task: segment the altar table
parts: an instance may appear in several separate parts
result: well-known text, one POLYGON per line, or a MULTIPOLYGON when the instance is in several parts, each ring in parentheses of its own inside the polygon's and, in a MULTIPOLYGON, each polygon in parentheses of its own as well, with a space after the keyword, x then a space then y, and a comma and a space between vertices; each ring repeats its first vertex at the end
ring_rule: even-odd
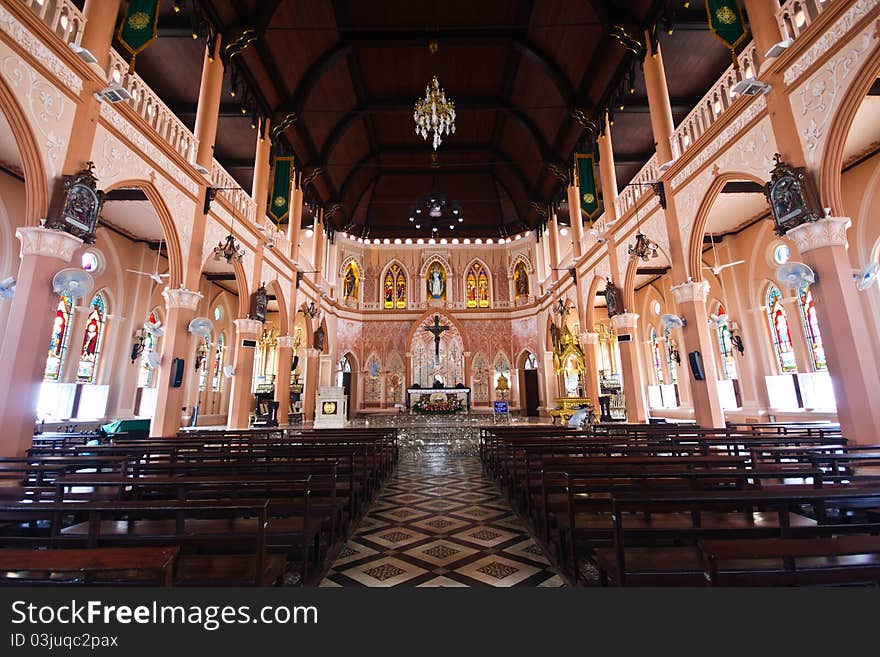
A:
POLYGON ((432 395, 437 393, 446 394, 454 394, 458 397, 469 413, 471 405, 471 388, 407 388, 406 408, 411 410, 413 398, 418 400, 422 394, 432 395))

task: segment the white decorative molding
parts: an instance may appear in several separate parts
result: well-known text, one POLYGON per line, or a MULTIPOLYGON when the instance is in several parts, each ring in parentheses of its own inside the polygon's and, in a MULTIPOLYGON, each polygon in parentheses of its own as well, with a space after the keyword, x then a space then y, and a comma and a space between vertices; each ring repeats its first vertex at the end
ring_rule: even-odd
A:
POLYGON ((20 257, 31 255, 57 258, 66 263, 71 262, 74 254, 83 244, 83 240, 63 231, 46 229, 39 227, 21 227, 16 230, 16 237, 21 241, 20 257))
POLYGON ((627 329, 635 329, 640 315, 636 313, 622 313, 612 316, 611 321, 613 326, 616 330, 627 329))
POLYGON ((744 128, 766 109, 766 99, 762 96, 758 96, 738 115, 736 119, 713 140, 697 153, 684 168, 671 180, 671 187, 676 188, 680 185, 707 162, 717 152, 722 148, 731 146, 736 140, 737 135, 741 134, 744 128))
POLYGON ((794 242, 799 252, 803 254, 816 249, 826 247, 841 246, 845 248, 847 244, 846 232, 852 225, 851 219, 847 217, 827 217, 816 221, 803 224, 788 231, 785 235, 794 242))
POLYGON ((177 308, 188 310, 195 312, 203 296, 200 292, 191 290, 182 287, 178 288, 165 288, 162 293, 168 309, 177 308))
POLYGON ((786 71, 784 75, 785 84, 790 85, 794 82, 829 50, 835 45, 844 41, 846 33, 850 31, 856 23, 877 6, 877 0, 859 0, 832 26, 793 64, 786 71))
POLYGON ((263 327, 263 323, 258 320, 243 318, 233 320, 233 322, 239 335, 259 335, 262 331, 263 327))
POLYGON ((587 345, 593 345, 598 344, 599 340, 599 333, 592 332, 586 331, 582 331, 579 336, 582 344, 587 345))
POLYGON ((106 122, 117 130, 139 151, 143 153, 158 165, 160 171, 164 172, 194 196, 198 196, 199 186, 191 177, 176 165, 146 136, 138 130, 110 104, 105 102, 101 104, 100 115, 106 122))
POLYGON ((686 302, 705 302, 708 296, 710 289, 710 285, 708 281, 687 282, 671 287, 676 303, 679 304, 686 302))
POLYGON ((82 91, 83 85, 82 79, 44 44, 11 15, 4 7, 0 4, 0 29, 7 34, 37 61, 38 61, 62 83, 77 95, 82 91))
POLYGON ((294 348, 296 340, 295 336, 286 335, 282 336, 277 336, 277 348, 294 348))

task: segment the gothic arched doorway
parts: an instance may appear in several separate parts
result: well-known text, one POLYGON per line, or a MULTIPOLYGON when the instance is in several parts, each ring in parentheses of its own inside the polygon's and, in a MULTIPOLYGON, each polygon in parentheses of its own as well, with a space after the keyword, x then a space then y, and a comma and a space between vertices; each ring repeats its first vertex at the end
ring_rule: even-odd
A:
POLYGON ((520 402, 522 410, 524 416, 538 417, 539 413, 540 398, 539 393, 538 364, 536 356, 532 353, 527 351, 522 354, 520 360, 519 367, 521 379, 520 394, 520 402))

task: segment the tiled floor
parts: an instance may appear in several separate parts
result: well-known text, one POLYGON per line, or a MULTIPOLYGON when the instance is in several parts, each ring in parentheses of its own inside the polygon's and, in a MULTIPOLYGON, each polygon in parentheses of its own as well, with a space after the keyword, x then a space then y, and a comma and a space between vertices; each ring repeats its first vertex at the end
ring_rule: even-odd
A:
POLYGON ((391 586, 447 587, 494 586, 498 587, 525 586, 555 587, 565 585, 492 481, 484 476, 478 458, 441 449, 415 454, 402 454, 396 471, 336 559, 320 585, 329 587, 360 586, 386 587, 391 586))

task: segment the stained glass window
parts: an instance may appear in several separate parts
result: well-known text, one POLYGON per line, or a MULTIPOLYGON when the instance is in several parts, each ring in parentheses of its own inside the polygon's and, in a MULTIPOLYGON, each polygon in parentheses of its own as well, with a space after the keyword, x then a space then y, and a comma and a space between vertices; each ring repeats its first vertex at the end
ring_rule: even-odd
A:
POLYGON ((203 343, 200 345, 197 356, 202 359, 199 368, 199 390, 204 392, 207 388, 207 384, 209 365, 209 357, 211 348, 210 335, 208 334, 203 337, 203 343))
POLYGON ((660 348, 656 331, 653 325, 650 329, 650 339, 653 368, 655 372, 656 383, 660 384, 664 383, 664 376, 660 348))
POLYGON ((474 263, 467 273, 465 281, 466 285, 466 306, 469 308, 486 308, 490 306, 489 287, 489 279, 482 265, 478 263, 474 263))
MULTIPOLYGON (((148 365, 148 356, 157 349, 158 338, 151 333, 147 332, 145 336, 144 344, 139 371, 137 387, 152 387, 154 376, 154 369, 148 365)), ((155 325, 159 322, 155 310, 148 315, 148 323, 155 325)))
POLYGON ((771 285, 768 289, 766 300, 766 306, 773 349, 781 372, 797 372, 797 367, 785 310, 781 302, 782 296, 777 286, 771 285))
POLYGON ((672 337, 670 328, 666 327, 663 334, 666 350, 667 367, 670 377, 670 382, 674 384, 678 383, 677 364, 673 354, 677 351, 677 345, 672 337))
POLYGON ((69 343, 71 315, 73 304, 71 297, 66 293, 60 296, 53 325, 44 375, 44 381, 58 381, 69 343))
POLYGON ((538 364, 535 355, 529 352, 526 357, 524 364, 524 369, 531 370, 538 370, 538 364))
POLYGON ((801 319, 804 329, 804 333, 807 337, 809 344, 812 364, 815 371, 823 371, 827 370, 827 365, 821 333, 819 328, 812 294, 809 286, 802 286, 799 291, 799 305, 801 313, 801 319))
MULTIPOLYGON (((737 379, 737 373, 731 336, 730 329, 726 322, 717 328, 716 332, 722 369, 722 374, 725 379, 737 379)), ((719 317, 727 314, 723 304, 718 304, 714 314, 719 317)))
POLYGON ((77 382, 91 384, 95 381, 100 353, 105 330, 106 318, 106 302, 103 294, 99 293, 93 299, 89 307, 89 313, 83 338, 79 363, 77 371, 77 382))
POLYGON ((212 388, 215 391, 221 391, 221 374, 223 369, 223 365, 225 348, 225 334, 220 332, 218 340, 213 367, 212 388))
POLYGON ((394 263, 388 269, 385 276, 383 284, 383 304, 385 309, 392 309, 394 308, 403 309, 407 307, 407 283, 405 273, 398 263, 394 263))

